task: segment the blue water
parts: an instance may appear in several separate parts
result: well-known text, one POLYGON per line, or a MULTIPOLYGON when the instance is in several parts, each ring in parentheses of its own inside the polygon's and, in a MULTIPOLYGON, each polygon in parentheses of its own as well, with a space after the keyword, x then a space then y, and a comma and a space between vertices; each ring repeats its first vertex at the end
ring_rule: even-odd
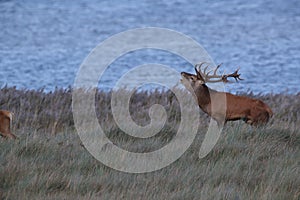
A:
MULTIPOLYGON (((96 45, 113 35, 129 29, 144 27, 159 27, 171 29, 185 34, 201 44, 216 63, 223 63, 223 67, 229 72, 240 66, 242 75, 245 80, 239 83, 228 86, 227 90, 232 92, 277 93, 300 93, 300 1, 296 0, 283 1, 275 0, 260 1, 256 0, 247 2, 241 0, 212 2, 206 1, 170 0, 150 1, 106 1, 80 0, 76 2, 39 0, 25 1, 1 0, 0 5, 0 86, 8 85, 19 88, 36 89, 43 88, 47 91, 53 90, 57 87, 65 88, 73 84, 77 72, 84 59, 96 45)), ((99 88, 108 89, 113 87, 120 76, 135 66, 147 63, 161 63, 172 67, 178 71, 186 71, 193 72, 193 68, 183 59, 167 52, 151 50, 142 50, 124 56, 111 65, 99 83, 99 88)))

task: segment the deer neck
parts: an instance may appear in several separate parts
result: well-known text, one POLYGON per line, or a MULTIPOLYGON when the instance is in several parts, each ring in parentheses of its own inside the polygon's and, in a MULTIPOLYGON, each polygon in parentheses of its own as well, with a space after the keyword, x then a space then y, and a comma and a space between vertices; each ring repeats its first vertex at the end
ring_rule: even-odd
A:
POLYGON ((195 94, 197 98, 197 101, 199 106, 204 112, 208 113, 210 108, 211 101, 210 96, 210 89, 204 84, 202 85, 201 86, 194 89, 195 94))

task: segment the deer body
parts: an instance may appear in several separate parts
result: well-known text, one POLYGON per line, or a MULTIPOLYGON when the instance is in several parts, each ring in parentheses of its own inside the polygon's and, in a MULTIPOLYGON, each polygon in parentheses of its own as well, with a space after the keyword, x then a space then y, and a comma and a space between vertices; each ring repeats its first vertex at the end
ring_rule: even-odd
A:
POLYGON ((238 69, 232 74, 220 76, 216 75, 216 72, 220 64, 215 70, 213 75, 206 74, 202 72, 195 67, 196 75, 184 72, 181 73, 183 85, 193 94, 195 95, 198 104, 201 110, 202 110, 218 122, 219 125, 228 121, 242 120, 251 125, 257 125, 267 123, 269 119, 273 114, 271 109, 263 102, 260 100, 247 97, 234 95, 230 93, 224 92, 219 92, 210 88, 204 83, 209 82, 228 82, 226 78, 231 77, 241 80, 243 80, 239 78, 238 69), (210 81, 210 78, 219 79, 210 81))
POLYGON ((234 95, 229 93, 226 93, 226 100, 227 104, 226 115, 226 121, 232 121, 241 119, 245 121, 247 123, 251 125, 254 125, 263 124, 267 123, 270 117, 272 117, 273 113, 271 109, 264 102, 260 100, 247 97, 234 95))
POLYGON ((2 110, 0 110, 0 132, 1 136, 3 136, 5 138, 9 138, 16 139, 17 137, 10 131, 12 119, 12 113, 8 111, 2 110))

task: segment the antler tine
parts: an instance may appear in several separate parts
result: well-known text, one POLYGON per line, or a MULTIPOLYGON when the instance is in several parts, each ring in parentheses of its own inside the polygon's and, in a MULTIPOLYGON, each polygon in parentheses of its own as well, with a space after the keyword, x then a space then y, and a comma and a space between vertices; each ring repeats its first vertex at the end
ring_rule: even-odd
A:
MULTIPOLYGON (((201 62, 200 64, 196 64, 195 67, 196 72, 199 77, 200 75, 200 77, 204 82, 205 80, 205 75, 206 77, 205 73, 202 72, 201 69, 204 63, 205 64, 208 62, 201 62)), ((206 66, 204 70, 205 71, 206 70, 208 66, 206 66)))
POLYGON ((201 68, 203 64, 207 63, 208 62, 203 62, 199 64, 194 65, 196 66, 195 67, 199 73, 201 70, 201 68))
POLYGON ((241 73, 240 75, 238 72, 240 68, 239 66, 238 69, 234 72, 231 74, 223 75, 224 80, 226 80, 228 82, 227 78, 229 77, 233 77, 236 81, 237 82, 240 80, 245 80, 241 78, 240 77, 241 73))
POLYGON ((217 72, 220 67, 222 64, 222 63, 218 65, 217 66, 217 67, 213 69, 212 69, 206 73, 206 76, 208 80, 214 78, 212 79, 217 79, 219 78, 220 80, 209 81, 212 82, 216 82, 220 81, 222 77, 221 75, 217 75, 217 72), (213 72, 213 73, 211 76, 210 73, 213 72))
POLYGON ((221 63, 218 65, 217 66, 214 71, 214 75, 218 75, 216 73, 217 71, 223 63, 221 63))
POLYGON ((241 74, 238 74, 238 72, 240 69, 240 67, 238 67, 238 69, 234 72, 235 76, 234 78, 237 80, 237 79, 240 80, 245 80, 241 78, 240 77, 241 74))
POLYGON ((195 64, 195 70, 198 77, 200 79, 205 82, 205 76, 201 71, 201 69, 202 65, 206 63, 207 62, 203 62, 199 64, 195 64))
POLYGON ((207 78, 209 71, 207 74, 206 70, 208 69, 209 63, 204 69, 202 73, 200 69, 200 72, 206 83, 207 80, 207 78))
POLYGON ((208 65, 204 68, 203 73, 206 74, 207 74, 206 71, 207 70, 209 65, 208 65))
POLYGON ((214 69, 209 70, 207 73, 208 76, 213 70, 213 75, 211 76, 218 78, 216 77, 220 77, 217 75, 217 71, 222 64, 221 62, 219 65, 216 65, 218 66, 214 69))
POLYGON ((196 73, 200 75, 202 78, 204 82, 218 82, 222 81, 222 77, 221 75, 217 75, 217 72, 218 68, 222 65, 220 64, 214 69, 207 71, 209 66, 209 63, 205 62, 201 62, 203 63, 197 64, 195 65, 196 73), (207 67, 206 65, 203 70, 201 70, 202 66, 206 63, 207 63, 207 67), (210 75, 212 71, 214 72, 212 73, 214 74, 210 75), (211 80, 211 79, 215 79, 216 80, 211 80), (197 68, 198 66, 198 70, 197 68))

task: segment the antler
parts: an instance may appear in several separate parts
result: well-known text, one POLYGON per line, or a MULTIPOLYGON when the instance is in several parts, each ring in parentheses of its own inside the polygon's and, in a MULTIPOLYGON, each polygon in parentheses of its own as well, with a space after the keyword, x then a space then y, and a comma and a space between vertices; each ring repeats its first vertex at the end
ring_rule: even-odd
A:
POLYGON ((226 79, 229 77, 233 77, 236 81, 237 83, 239 79, 240 80, 245 80, 241 78, 240 77, 241 74, 238 74, 238 72, 240 68, 240 66, 235 72, 231 74, 223 75, 223 77, 222 77, 225 81, 223 82, 230 82, 226 79))
POLYGON ((233 73, 229 74, 217 75, 217 71, 220 67, 222 64, 222 63, 218 65, 215 69, 210 70, 207 72, 206 72, 208 68, 209 65, 206 66, 202 72, 201 69, 202 65, 206 63, 207 62, 203 62, 199 64, 197 64, 195 65, 195 69, 198 77, 205 82, 209 82, 213 83, 218 82, 223 82, 225 83, 230 82, 226 79, 229 77, 233 77, 238 83, 238 80, 244 80, 239 77, 242 74, 238 74, 239 68, 233 73), (210 73, 213 72, 212 74, 210 73))

